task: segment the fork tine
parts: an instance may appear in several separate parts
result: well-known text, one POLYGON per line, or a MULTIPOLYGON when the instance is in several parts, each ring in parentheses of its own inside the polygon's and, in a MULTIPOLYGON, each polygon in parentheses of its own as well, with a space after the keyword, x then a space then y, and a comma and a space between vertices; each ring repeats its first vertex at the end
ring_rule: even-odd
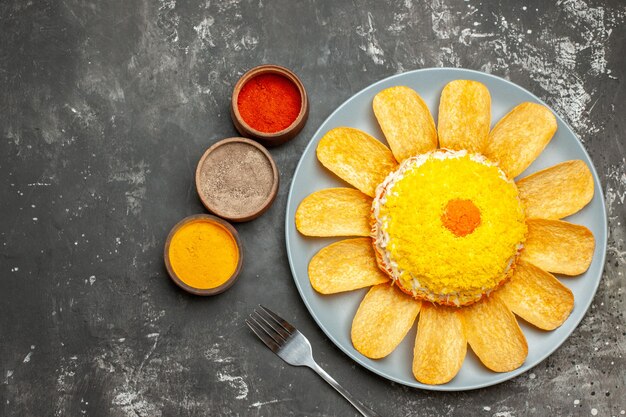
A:
POLYGON ((263 342, 269 348, 286 363, 295 366, 307 366, 312 369, 334 388, 354 406, 363 416, 374 417, 379 417, 379 415, 358 401, 317 364, 313 358, 311 345, 305 336, 300 333, 296 328, 280 317, 262 305, 258 305, 263 311, 254 310, 245 321, 250 328, 263 342), (283 341, 283 334, 287 334, 287 336, 283 341), (283 329, 279 331, 278 327, 283 329))
POLYGON ((244 320, 248 326, 266 346, 275 353, 281 348, 272 338, 268 336, 266 332, 256 324, 254 324, 246 319, 244 320))
POLYGON ((280 348, 284 344, 285 340, 269 326, 253 314, 249 314, 249 319, 259 328, 264 331, 267 336, 269 336, 280 348))
POLYGON ((286 341, 292 335, 287 331, 270 316, 262 310, 254 310, 254 313, 259 317, 270 327, 277 333, 286 341))
POLYGON ((296 331, 296 328, 275 313, 270 310, 262 305, 259 304, 259 307, 264 311, 277 323, 282 327, 290 334, 296 331))

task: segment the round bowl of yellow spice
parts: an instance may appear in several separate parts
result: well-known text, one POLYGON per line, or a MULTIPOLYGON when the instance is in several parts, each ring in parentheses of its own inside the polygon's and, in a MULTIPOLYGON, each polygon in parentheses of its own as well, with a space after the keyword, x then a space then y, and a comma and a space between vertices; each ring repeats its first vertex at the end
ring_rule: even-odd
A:
POLYGON ((184 218, 172 228, 165 243, 164 254, 165 266, 173 282, 186 291, 196 295, 215 295, 225 291, 233 285, 239 274, 242 264, 243 253, 241 244, 236 231, 230 224, 214 216, 203 214, 199 214, 184 218))

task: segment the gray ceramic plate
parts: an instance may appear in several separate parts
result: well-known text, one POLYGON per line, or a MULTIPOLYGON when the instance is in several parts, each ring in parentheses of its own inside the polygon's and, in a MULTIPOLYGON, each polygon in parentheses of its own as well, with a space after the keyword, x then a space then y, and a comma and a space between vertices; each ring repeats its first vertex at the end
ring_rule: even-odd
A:
POLYGON ((416 331, 416 325, 394 352, 382 360, 372 360, 362 355, 353 348, 350 338, 351 323, 360 302, 366 293, 366 289, 342 294, 326 296, 316 293, 309 283, 307 268, 309 261, 319 249, 339 239, 319 238, 305 238, 296 231, 294 220, 298 204, 309 194, 320 189, 347 185, 322 167, 317 160, 315 151, 319 140, 328 130, 342 125, 361 129, 377 138, 384 138, 376 122, 371 106, 373 97, 380 91, 391 86, 404 85, 415 89, 427 103, 436 121, 440 94, 446 83, 456 79, 472 79, 484 83, 490 91, 492 100, 492 123, 496 122, 512 108, 523 101, 543 102, 526 90, 508 81, 488 74, 461 69, 435 68, 398 74, 371 85, 350 98, 328 117, 318 130, 305 150, 295 171, 289 194, 286 216, 286 241, 289 260, 295 283, 306 306, 320 327, 333 342, 350 357, 366 368, 388 379, 409 386, 433 390, 453 391, 475 389, 496 384, 526 372, 554 352, 574 330, 583 317, 590 305, 600 281, 605 260, 607 231, 607 221, 601 186, 590 158, 575 135, 558 115, 558 131, 543 153, 522 175, 523 176, 566 160, 580 159, 586 162, 593 172, 595 184, 595 195, 590 204, 566 220, 587 226, 595 235, 596 247, 592 264, 586 273, 576 277, 565 278, 561 281, 574 292, 575 306, 571 315, 561 327, 551 332, 541 331, 521 321, 521 326, 529 344, 529 354, 523 366, 509 373, 494 373, 482 366, 470 349, 461 370, 451 382, 438 386, 423 385, 415 380, 411 370, 413 345, 416 331))

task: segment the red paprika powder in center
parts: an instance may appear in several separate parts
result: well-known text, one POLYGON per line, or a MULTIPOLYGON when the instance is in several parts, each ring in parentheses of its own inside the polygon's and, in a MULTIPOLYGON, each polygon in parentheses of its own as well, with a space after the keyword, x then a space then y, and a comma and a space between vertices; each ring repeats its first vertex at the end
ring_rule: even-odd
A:
POLYGON ((299 89, 292 81, 278 74, 260 74, 247 81, 241 89, 237 98, 237 108, 244 121, 253 129, 266 133, 274 133, 284 130, 294 122, 300 113, 302 101, 299 89))

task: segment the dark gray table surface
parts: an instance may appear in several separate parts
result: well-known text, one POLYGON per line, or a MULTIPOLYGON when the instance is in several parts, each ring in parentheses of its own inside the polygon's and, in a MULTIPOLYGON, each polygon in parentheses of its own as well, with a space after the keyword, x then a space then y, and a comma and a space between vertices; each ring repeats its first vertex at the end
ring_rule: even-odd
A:
POLYGON ((579 415, 620 416, 626 414, 625 229, 626 4, 622 0, 600 1, 564 0, 560 2, 483 0, 381 1, 205 0, 13 1, 0 3, 0 416, 353 416, 355 410, 308 369, 289 367, 264 348, 245 327, 242 320, 258 302, 268 305, 297 325, 310 338, 318 361, 352 392, 386 416, 516 416, 579 415), (439 66, 464 67, 494 73, 527 88, 550 104, 573 127, 592 157, 604 187, 610 230, 607 264, 595 301, 581 325, 559 350, 532 371, 496 387, 461 393, 434 393, 396 385, 357 366, 324 336, 307 312, 291 279, 284 241, 284 218, 288 187, 300 155, 315 130, 334 108, 356 92, 383 77, 412 69, 439 66), (271 150, 281 173, 280 194, 271 209, 258 220, 236 226, 243 240, 246 256, 242 277, 229 292, 210 299, 188 296, 170 282, 163 267, 162 250, 169 228, 184 216, 204 212, 194 190, 194 166, 204 150, 218 139, 236 135, 229 116, 230 92, 237 79, 247 69, 262 62, 290 66, 302 79, 310 93, 311 112, 307 126, 293 142, 271 150))

